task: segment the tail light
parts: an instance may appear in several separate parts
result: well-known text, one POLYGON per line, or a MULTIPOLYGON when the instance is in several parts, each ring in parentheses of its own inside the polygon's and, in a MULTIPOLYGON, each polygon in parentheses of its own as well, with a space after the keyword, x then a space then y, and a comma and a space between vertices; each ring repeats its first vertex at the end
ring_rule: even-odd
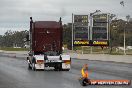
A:
POLYGON ((37 63, 43 63, 45 61, 43 60, 37 60, 37 63))
POLYGON ((72 62, 69 60, 64 60, 64 63, 69 64, 72 62))

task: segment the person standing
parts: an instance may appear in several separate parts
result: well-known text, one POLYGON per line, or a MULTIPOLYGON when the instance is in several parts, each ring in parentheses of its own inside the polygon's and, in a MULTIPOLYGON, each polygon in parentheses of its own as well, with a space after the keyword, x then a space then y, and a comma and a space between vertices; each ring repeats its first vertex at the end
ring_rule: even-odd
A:
POLYGON ((85 85, 90 84, 90 82, 88 70, 88 65, 86 64, 82 67, 81 71, 82 77, 81 76, 83 86, 87 86, 85 85))

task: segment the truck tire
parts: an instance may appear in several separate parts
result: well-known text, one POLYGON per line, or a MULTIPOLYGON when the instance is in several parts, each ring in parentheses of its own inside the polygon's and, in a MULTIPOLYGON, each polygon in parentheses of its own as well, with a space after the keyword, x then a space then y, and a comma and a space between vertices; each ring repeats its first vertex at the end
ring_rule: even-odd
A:
POLYGON ((32 70, 35 71, 36 71, 35 63, 33 63, 32 70))
POLYGON ((62 66, 63 65, 59 64, 55 66, 54 69, 56 71, 62 71, 62 66))
POLYGON ((33 56, 32 63, 32 70, 36 71, 36 66, 35 68, 36 60, 33 56))
POLYGON ((59 70, 57 66, 55 66, 54 69, 54 71, 58 71, 59 70))
POLYGON ((29 63, 28 65, 28 69, 31 70, 32 68, 29 63))
POLYGON ((62 71, 62 64, 58 64, 58 67, 59 71, 62 71))
POLYGON ((70 71, 70 69, 62 69, 62 71, 70 71))
POLYGON ((66 69, 66 71, 69 71, 71 69, 66 69))
POLYGON ((31 70, 32 68, 30 65, 31 63, 29 59, 29 57, 27 57, 28 65, 28 69, 31 70))

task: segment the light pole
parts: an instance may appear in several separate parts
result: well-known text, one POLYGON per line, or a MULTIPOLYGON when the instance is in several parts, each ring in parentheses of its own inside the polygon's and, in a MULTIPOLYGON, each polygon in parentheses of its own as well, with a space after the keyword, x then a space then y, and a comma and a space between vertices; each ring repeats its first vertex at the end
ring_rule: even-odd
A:
MULTIPOLYGON (((99 12, 102 12, 99 10, 94 11, 96 12, 90 13, 90 40, 92 40, 92 26, 93 20, 92 22, 93 15, 99 12)), ((92 52, 92 45, 91 47, 91 54, 92 52)))
MULTIPOLYGON (((126 23, 124 26, 124 55, 126 55, 126 51, 125 46, 126 48, 125 41, 126 43, 125 36, 125 27, 126 23)), ((124 1, 122 1, 120 2, 121 6, 123 6, 124 9, 124 1)))
POLYGON ((124 55, 126 55, 126 27, 129 21, 130 17, 130 15, 127 15, 126 18, 127 20, 124 24, 124 55))
MULTIPOLYGON (((130 18, 130 15, 127 15, 126 17, 127 21, 125 23, 125 27, 124 32, 126 35, 125 30, 130 18)), ((125 45, 126 45, 126 44, 125 43, 125 45)), ((126 52, 125 53, 126 55, 126 52)))
POLYGON ((125 21, 124 28, 124 55, 126 55, 126 48, 125 50, 126 45, 125 42, 126 42, 125 38, 126 40, 125 35, 126 37, 125 33, 125 29, 126 23, 125 21))
POLYGON ((73 30, 74 26, 73 22, 74 14, 72 12, 72 52, 73 50, 73 30))

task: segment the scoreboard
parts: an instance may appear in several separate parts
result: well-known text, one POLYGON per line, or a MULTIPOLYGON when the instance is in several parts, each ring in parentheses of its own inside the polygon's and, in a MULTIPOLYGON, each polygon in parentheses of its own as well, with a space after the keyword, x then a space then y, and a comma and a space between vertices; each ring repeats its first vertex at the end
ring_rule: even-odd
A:
POLYGON ((89 36, 88 25, 89 21, 88 23, 88 15, 74 15, 74 45, 79 45, 77 44, 82 45, 87 45, 88 44, 87 40, 89 40, 89 36))
POLYGON ((108 14, 96 14, 98 15, 93 15, 93 21, 92 34, 92 40, 108 40, 108 25, 109 27, 108 20, 108 14))
POLYGON ((83 25, 81 26, 88 26, 87 22, 88 24, 88 15, 74 15, 74 23, 76 24, 77 23, 81 23, 81 25, 79 25, 79 26, 83 25))
POLYGON ((93 21, 96 22, 100 22, 98 23, 103 22, 101 23, 105 22, 104 23, 108 21, 107 19, 107 17, 108 19, 107 14, 96 14, 98 15, 93 15, 93 21))
POLYGON ((88 40, 88 27, 75 27, 75 32, 74 30, 75 34, 75 40, 88 40))
POLYGON ((108 27, 109 29, 109 15, 107 14, 97 14, 89 17, 88 15, 74 15, 73 22, 74 26, 73 27, 73 45, 76 46, 108 46, 109 44, 108 39, 109 39, 108 37, 109 31, 108 27), (89 25, 89 24, 90 21, 90 24, 93 24, 91 25, 89 25), (91 18, 92 16, 92 20, 91 18))

